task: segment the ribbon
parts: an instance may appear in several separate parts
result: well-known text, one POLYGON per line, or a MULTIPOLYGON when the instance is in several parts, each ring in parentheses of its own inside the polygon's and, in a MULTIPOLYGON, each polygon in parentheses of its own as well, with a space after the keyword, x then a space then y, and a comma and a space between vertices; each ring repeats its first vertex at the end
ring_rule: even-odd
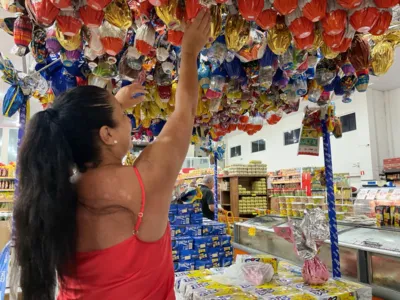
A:
POLYGON ((217 161, 218 153, 216 152, 214 152, 214 217, 215 221, 218 221, 218 165, 217 161))
POLYGON ((321 124, 323 133, 323 141, 324 155, 325 171, 327 194, 328 210, 330 235, 333 276, 335 278, 341 278, 339 247, 338 242, 337 223, 335 207, 335 200, 333 178, 332 160, 330 138, 330 134, 327 127, 327 119, 321 120, 321 124))

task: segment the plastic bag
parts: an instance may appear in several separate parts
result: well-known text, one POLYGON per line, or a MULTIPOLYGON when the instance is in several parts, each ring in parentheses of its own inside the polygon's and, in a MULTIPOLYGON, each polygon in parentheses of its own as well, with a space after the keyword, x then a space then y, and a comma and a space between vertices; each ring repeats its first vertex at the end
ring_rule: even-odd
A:
POLYGON ((314 258, 309 260, 305 260, 302 270, 302 275, 305 282, 312 285, 319 285, 323 284, 328 281, 329 277, 329 272, 325 264, 321 262, 322 261, 316 255, 314 258))
POLYGON ((258 262, 257 261, 244 263, 238 262, 229 267, 225 269, 223 274, 211 276, 212 280, 221 284, 228 285, 241 285, 246 284, 258 286, 271 281, 274 274, 274 270, 271 264, 266 264, 262 262, 258 262))

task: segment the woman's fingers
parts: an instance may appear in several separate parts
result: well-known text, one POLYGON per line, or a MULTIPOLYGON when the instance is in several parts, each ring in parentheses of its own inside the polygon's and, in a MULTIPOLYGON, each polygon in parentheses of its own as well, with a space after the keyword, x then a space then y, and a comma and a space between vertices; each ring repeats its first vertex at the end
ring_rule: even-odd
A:
POLYGON ((209 12, 206 12, 202 20, 202 21, 199 26, 199 30, 201 30, 201 31, 206 33, 208 32, 207 28, 210 27, 211 16, 209 12))
POLYGON ((192 24, 196 29, 199 28, 203 21, 203 19, 206 13, 206 9, 202 9, 198 14, 194 20, 192 24))

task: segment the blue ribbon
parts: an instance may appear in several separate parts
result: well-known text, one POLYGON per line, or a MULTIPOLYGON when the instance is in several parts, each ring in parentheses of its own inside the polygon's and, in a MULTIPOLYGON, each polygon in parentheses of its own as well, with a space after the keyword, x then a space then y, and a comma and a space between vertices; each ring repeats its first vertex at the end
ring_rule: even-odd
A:
POLYGON ((218 221, 218 165, 217 161, 218 153, 216 152, 214 152, 214 217, 215 221, 218 221))
POLYGON ((0 300, 3 300, 5 296, 6 285, 6 281, 8 272, 8 268, 10 256, 10 240, 5 246, 2 251, 0 255, 0 300))
POLYGON ((328 130, 326 120, 321 120, 321 124, 323 133, 323 143, 324 153, 325 171, 326 183, 328 208, 331 250, 333 277, 336 278, 341 278, 339 247, 338 242, 337 223, 335 205, 335 198, 333 184, 333 177, 332 160, 330 138, 330 134, 328 130))

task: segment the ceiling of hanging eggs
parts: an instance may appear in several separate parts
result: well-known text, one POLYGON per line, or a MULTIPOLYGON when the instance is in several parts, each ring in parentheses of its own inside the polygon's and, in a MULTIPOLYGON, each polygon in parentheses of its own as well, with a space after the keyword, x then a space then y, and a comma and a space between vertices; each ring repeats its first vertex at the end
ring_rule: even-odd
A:
MULTIPOLYGON (((85 1, 55 0, 4 1, 0 2, 7 11, 20 10, 19 5, 25 3, 26 8, 10 27, 10 22, 0 22, 2 29, 0 51, 9 56, 17 69, 22 67, 17 57, 8 54, 15 43, 13 53, 20 57, 32 54, 37 70, 59 59, 53 67, 27 78, 24 82, 26 88, 47 107, 58 94, 74 86, 88 84, 115 89, 134 80, 142 82, 150 92, 147 101, 131 112, 144 129, 160 125, 159 119, 165 119, 174 109, 176 82, 179 77, 179 60, 184 21, 195 17, 203 5, 210 9, 212 20, 210 42, 202 52, 198 63, 199 81, 199 103, 196 120, 197 127, 223 127, 221 132, 235 130, 243 114, 250 115, 255 130, 259 130, 259 124, 266 120, 270 125, 277 124, 283 115, 298 111, 300 100, 324 105, 335 95, 343 97, 343 102, 350 102, 355 91, 365 92, 368 87, 384 90, 400 87, 400 76, 387 76, 398 69, 396 47, 400 40, 398 32, 389 34, 386 30, 395 31, 400 18, 398 0, 121 0, 89 0, 85 1)), ((158 127, 150 130, 160 132, 158 127)))

